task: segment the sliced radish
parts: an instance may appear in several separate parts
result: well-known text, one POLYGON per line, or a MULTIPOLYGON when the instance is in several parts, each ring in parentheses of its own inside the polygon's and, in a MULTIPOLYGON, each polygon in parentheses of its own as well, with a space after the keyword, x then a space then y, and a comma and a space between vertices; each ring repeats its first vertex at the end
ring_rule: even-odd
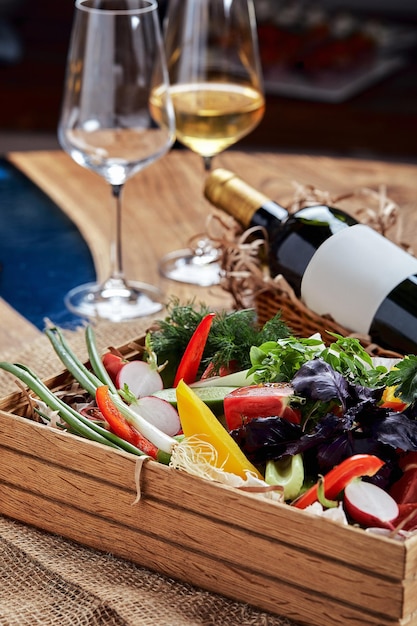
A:
POLYGON ((393 523, 399 515, 399 508, 395 501, 388 493, 378 486, 371 483, 360 480, 354 480, 347 485, 344 492, 344 505, 346 511, 354 521, 365 527, 371 527, 369 526, 394 529, 393 523))
POLYGON ((116 385, 118 389, 123 389, 126 384, 131 392, 137 398, 150 395, 155 392, 163 389, 163 381, 158 371, 147 362, 135 360, 123 364, 116 377, 116 385))
POLYGON ((177 410, 167 401, 155 396, 147 396, 139 399, 138 402, 130 405, 131 409, 136 412, 149 422, 155 426, 164 433, 171 436, 178 434, 181 429, 181 426, 177 410))

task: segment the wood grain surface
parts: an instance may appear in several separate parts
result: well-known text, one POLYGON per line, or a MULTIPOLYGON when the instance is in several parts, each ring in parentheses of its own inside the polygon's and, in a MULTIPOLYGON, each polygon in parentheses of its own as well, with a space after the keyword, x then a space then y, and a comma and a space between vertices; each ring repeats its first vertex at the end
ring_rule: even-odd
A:
POLYGON ((346 527, 282 504, 261 499, 252 494, 198 478, 151 461, 138 467, 134 456, 108 448, 9 414, 28 400, 19 392, 0 401, 0 475, 4 477, 0 502, 0 513, 9 517, 115 555, 169 576, 256 606, 261 609, 313 626, 417 626, 416 610, 417 586, 416 576, 417 542, 415 536, 405 543, 366 533, 352 526, 346 527), (141 497, 137 502, 139 483, 141 497))
MULTIPOLYGON (((123 203, 124 270, 128 278, 152 283, 164 292, 166 300, 175 295, 183 302, 192 298, 218 308, 228 308, 231 304, 230 297, 219 287, 202 288, 178 283, 162 278, 158 271, 158 262, 164 254, 187 245, 190 238, 205 231, 207 217, 212 210, 203 196, 204 175, 201 161, 196 155, 184 150, 172 150, 169 154, 128 181, 124 190, 123 203)), ((288 203, 293 198, 295 182, 305 185, 313 185, 334 195, 346 193, 365 187, 376 189, 386 185, 388 195, 399 204, 403 218, 403 237, 412 246, 417 240, 417 166, 409 164, 301 155, 230 150, 216 158, 214 166, 231 169, 252 185, 283 204, 288 203)), ((8 158, 52 198, 76 223, 91 249, 99 278, 106 278, 114 213, 109 187, 99 176, 79 166, 68 155, 59 151, 9 153, 8 158)), ((16 342, 25 342, 37 336, 38 331, 0 300, 0 337, 2 348, 16 347, 16 342)), ((344 208, 354 213, 360 206, 345 204, 344 208)))

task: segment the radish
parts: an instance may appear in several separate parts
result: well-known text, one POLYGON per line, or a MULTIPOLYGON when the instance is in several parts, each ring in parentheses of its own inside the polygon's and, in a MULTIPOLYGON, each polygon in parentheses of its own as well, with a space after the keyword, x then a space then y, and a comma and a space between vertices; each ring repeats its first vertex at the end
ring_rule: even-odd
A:
POLYGON ((385 491, 380 487, 371 483, 360 480, 354 480, 346 486, 344 493, 344 505, 346 511, 354 521, 365 527, 371 526, 385 528, 394 529, 393 523, 399 515, 399 508, 395 500, 385 491))
POLYGON ((146 396, 141 398, 135 403, 131 404, 130 408, 137 413, 147 421, 169 436, 173 436, 179 433, 181 429, 180 419, 177 410, 167 401, 155 396, 146 396))
POLYGON ((124 363, 117 373, 115 384, 118 389, 124 389, 126 384, 128 389, 136 398, 140 398, 144 396, 148 396, 155 392, 163 389, 163 381, 158 371, 148 363, 144 361, 135 360, 124 363))

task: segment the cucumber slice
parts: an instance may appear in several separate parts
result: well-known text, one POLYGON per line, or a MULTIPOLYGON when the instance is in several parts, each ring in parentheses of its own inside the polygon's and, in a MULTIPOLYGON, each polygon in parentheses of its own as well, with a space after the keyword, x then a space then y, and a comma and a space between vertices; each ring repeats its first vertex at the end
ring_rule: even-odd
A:
MULTIPOLYGON (((209 387, 193 388, 194 393, 205 403, 206 403, 216 416, 219 416, 223 414, 223 403, 224 397, 236 389, 236 387, 225 386, 223 387, 209 387)), ((155 392, 154 395, 167 401, 171 404, 176 407, 177 403, 176 394, 176 388, 168 388, 155 392)))
POLYGON ((302 454, 298 453, 291 457, 276 461, 269 460, 266 465, 265 476, 265 482, 271 485, 279 485, 283 487, 284 491, 284 500, 290 500, 295 499, 300 493, 304 479, 304 467, 302 454))

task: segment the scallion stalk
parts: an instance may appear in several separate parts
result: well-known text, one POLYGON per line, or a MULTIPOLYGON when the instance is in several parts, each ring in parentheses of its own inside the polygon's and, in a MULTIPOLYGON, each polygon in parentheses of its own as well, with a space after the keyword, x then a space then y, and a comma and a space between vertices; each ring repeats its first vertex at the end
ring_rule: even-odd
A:
POLYGON ((117 393, 117 389, 103 364, 103 362, 98 352, 95 336, 93 329, 89 324, 86 328, 86 342, 90 363, 93 371, 100 380, 102 384, 107 385, 112 393, 117 393))
MULTIPOLYGON (((84 389, 93 397, 95 397, 96 389, 104 383, 83 364, 73 352, 66 342, 62 334, 57 328, 49 328, 44 331, 50 340, 57 355, 69 371, 84 389)), ((133 411, 121 398, 117 390, 111 393, 112 399, 127 420, 145 437, 159 449, 165 453, 170 454, 176 442, 173 438, 163 432, 147 420, 137 410, 133 411)))
POLYGON ((53 411, 57 411, 65 423, 77 434, 85 438, 119 450, 123 450, 136 455, 143 455, 142 451, 104 428, 85 417, 56 396, 41 380, 36 374, 24 365, 5 362, 0 362, 0 368, 14 375, 30 389, 53 411))
POLYGON ((57 355, 68 370, 84 389, 93 397, 95 396, 95 391, 98 386, 102 385, 102 383, 93 372, 92 372, 77 358, 67 343, 61 332, 57 328, 53 327, 54 328, 48 328, 44 331, 57 355))

